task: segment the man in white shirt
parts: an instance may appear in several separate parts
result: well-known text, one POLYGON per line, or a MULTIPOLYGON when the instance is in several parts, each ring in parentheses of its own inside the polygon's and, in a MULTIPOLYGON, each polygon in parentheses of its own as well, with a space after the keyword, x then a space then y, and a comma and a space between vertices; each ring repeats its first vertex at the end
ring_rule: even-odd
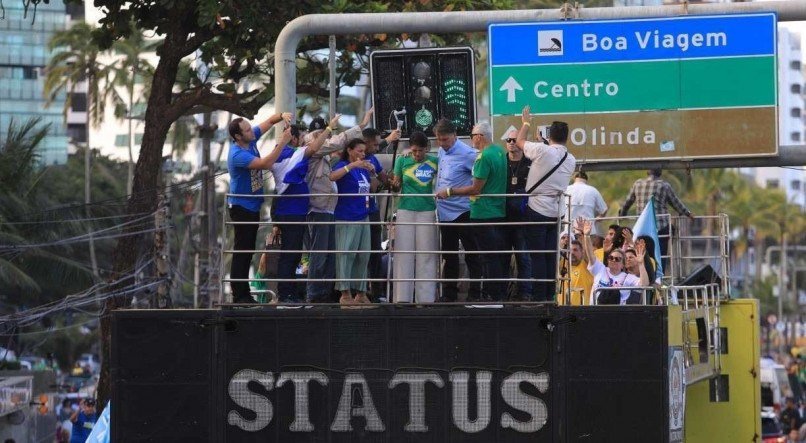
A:
MULTIPOLYGON (((566 193, 570 195, 571 213, 571 220, 576 220, 581 217, 588 220, 592 220, 597 217, 601 217, 605 215, 608 207, 599 191, 594 187, 588 184, 588 176, 585 172, 579 171, 574 174, 574 183, 567 187, 566 193)), ((592 234, 597 234, 595 223, 592 228, 592 234)))
POLYGON ((558 230, 557 223, 561 214, 561 196, 565 190, 576 165, 576 158, 569 153, 565 145, 569 132, 568 123, 556 121, 552 123, 549 131, 548 144, 543 143, 542 134, 537 133, 537 142, 528 142, 526 138, 531 125, 530 108, 525 106, 522 113, 522 124, 516 143, 523 151, 525 156, 533 162, 527 178, 526 191, 529 196, 526 212, 527 223, 550 222, 545 224, 530 225, 527 230, 527 245, 529 250, 552 251, 548 252, 531 253, 532 269, 532 278, 536 279, 533 290, 533 301, 552 301, 555 294, 558 239, 558 230), (536 183, 543 181, 536 188, 536 183))

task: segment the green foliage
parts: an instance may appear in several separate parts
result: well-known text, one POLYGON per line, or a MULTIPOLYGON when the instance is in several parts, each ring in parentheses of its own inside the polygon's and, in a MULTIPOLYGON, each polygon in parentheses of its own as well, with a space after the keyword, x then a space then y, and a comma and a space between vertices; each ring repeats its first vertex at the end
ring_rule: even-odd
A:
MULTIPOLYGON (((60 245, 52 245, 57 241, 84 235, 91 227, 96 229, 116 223, 114 219, 87 223, 83 204, 83 152, 69 156, 67 165, 42 167, 38 161, 37 150, 49 127, 34 119, 21 124, 11 122, 6 139, 0 141, 0 246, 0 299, 12 305, 30 306, 59 299, 65 295, 85 289, 91 282, 91 274, 87 265, 89 261, 86 243, 76 242, 60 245)), ((92 191, 100 200, 112 199, 125 193, 120 183, 121 165, 96 155, 94 170, 96 174, 92 191)), ((97 217, 123 214, 123 208, 118 204, 99 204, 90 212, 97 217)), ((99 248, 107 257, 111 256, 113 241, 99 242, 99 248)))

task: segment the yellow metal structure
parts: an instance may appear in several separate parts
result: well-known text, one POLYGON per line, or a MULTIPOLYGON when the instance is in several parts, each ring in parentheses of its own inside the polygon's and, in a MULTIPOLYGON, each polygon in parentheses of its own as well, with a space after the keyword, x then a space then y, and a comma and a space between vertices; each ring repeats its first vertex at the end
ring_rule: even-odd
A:
MULTIPOLYGON (((720 374, 718 380, 711 378, 699 381, 687 386, 685 412, 685 443, 737 443, 761 441, 759 364, 760 360, 760 334, 758 301, 754 299, 738 299, 722 302, 719 307, 719 325, 727 336, 727 346, 722 349, 720 374), (715 398, 714 385, 727 382, 726 396, 715 398)), ((683 344, 685 331, 681 330, 683 314, 679 306, 669 306, 669 331, 670 347, 683 344)))

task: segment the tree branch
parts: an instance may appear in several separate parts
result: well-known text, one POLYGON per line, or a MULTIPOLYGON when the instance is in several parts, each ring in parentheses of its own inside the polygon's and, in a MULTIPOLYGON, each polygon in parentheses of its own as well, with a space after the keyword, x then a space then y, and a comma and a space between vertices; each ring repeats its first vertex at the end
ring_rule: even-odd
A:
POLYGON ((198 112, 221 110, 249 118, 253 118, 260 108, 269 100, 261 95, 262 90, 255 90, 244 93, 234 94, 214 93, 206 86, 188 90, 178 95, 173 101, 165 116, 167 121, 174 121, 185 115, 198 108, 207 108, 198 110, 198 112))
POLYGON ((212 39, 221 33, 222 29, 216 26, 211 28, 195 30, 195 34, 186 41, 178 50, 182 57, 187 56, 191 54, 201 47, 202 44, 212 39))

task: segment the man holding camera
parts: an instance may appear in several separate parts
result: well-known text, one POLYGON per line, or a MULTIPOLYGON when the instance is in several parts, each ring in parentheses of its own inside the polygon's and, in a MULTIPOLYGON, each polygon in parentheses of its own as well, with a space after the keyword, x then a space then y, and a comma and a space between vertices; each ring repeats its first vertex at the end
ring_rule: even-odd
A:
POLYGON ((551 301, 554 297, 556 285, 555 280, 556 275, 558 230, 557 224, 561 214, 561 197, 567 186, 576 164, 575 158, 568 150, 566 146, 569 130, 567 123, 558 121, 553 122, 549 129, 548 144, 543 143, 543 135, 537 132, 537 142, 530 142, 526 140, 531 124, 530 108, 526 105, 522 112, 522 126, 517 137, 516 144, 532 162, 526 185, 526 192, 529 196, 526 211, 527 222, 542 222, 529 228, 527 232, 527 246, 530 251, 552 251, 551 253, 539 252, 531 254, 532 268, 532 278, 536 279, 533 290, 535 301, 551 301))

